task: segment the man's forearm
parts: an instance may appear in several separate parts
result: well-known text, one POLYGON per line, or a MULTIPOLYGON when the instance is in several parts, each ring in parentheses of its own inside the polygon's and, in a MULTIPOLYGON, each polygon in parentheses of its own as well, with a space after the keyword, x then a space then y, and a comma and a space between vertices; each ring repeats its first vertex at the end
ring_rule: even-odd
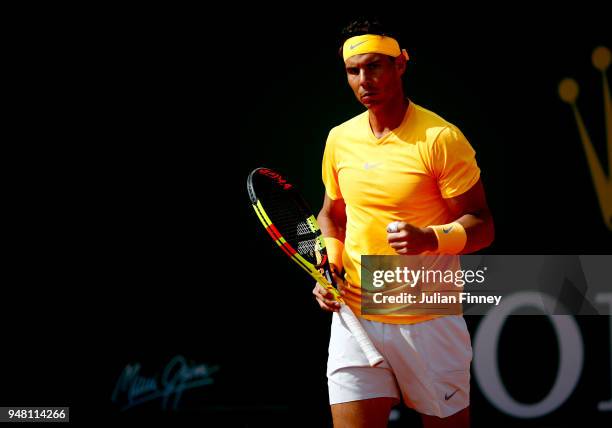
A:
POLYGON ((464 254, 472 253, 487 247, 493 242, 494 236, 494 226, 492 217, 488 211, 476 214, 466 214, 455 221, 459 222, 464 228, 467 236, 467 241, 465 246, 461 253, 464 254))
POLYGON ((345 236, 345 224, 339 224, 326 214, 322 212, 317 216, 317 221, 321 229, 322 235, 326 237, 332 237, 344 242, 345 236))

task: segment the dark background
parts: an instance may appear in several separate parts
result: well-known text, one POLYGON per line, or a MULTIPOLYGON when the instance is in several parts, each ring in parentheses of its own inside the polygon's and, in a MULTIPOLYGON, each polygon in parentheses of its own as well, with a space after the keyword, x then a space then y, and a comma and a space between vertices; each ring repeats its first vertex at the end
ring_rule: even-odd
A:
MULTIPOLYGON (((7 157, 7 205, 12 222, 2 323, 6 340, 0 368, 0 405, 69 405, 74 423, 90 420, 218 426, 328 426, 330 422, 325 374, 329 316, 319 311, 310 295, 311 281, 284 258, 261 228, 248 202, 245 183, 249 171, 261 165, 280 169, 298 184, 315 211, 324 197, 319 168, 328 129, 363 111, 346 84, 335 38, 352 13, 333 13, 312 4, 271 8, 243 6, 227 16, 205 11, 155 9, 50 11, 35 9, 19 14, 10 70, 14 73, 16 93, 10 115, 12 145, 7 157), (220 366, 212 385, 184 392, 178 411, 163 410, 159 400, 124 411, 110 397, 124 366, 140 362, 143 375, 154 376, 177 354, 199 364, 220 366)), ((583 4, 537 12, 526 6, 484 6, 478 10, 437 8, 425 12, 402 4, 386 12, 403 29, 403 44, 411 55, 407 70, 407 93, 412 100, 459 126, 475 149, 496 226, 496 239, 488 254, 610 254, 612 235, 603 222, 572 112, 557 96, 560 79, 571 76, 581 85, 578 105, 602 164, 607 160, 601 77, 589 60, 595 46, 611 46, 609 25, 600 9, 583 4)), ((596 411, 597 402, 610 399, 610 334, 608 317, 576 317, 584 340, 585 363, 579 384, 562 407, 540 419, 516 419, 498 411, 472 382, 473 426, 570 426, 576 414, 598 427, 609 423, 611 414, 596 411)), ((537 402, 547 394, 558 367, 557 345, 546 317, 514 317, 503 329, 498 359, 506 386, 517 401, 537 402)), ((413 413, 401 407, 401 424, 419 421, 413 413)), ((482 318, 467 317, 473 335, 482 318)))

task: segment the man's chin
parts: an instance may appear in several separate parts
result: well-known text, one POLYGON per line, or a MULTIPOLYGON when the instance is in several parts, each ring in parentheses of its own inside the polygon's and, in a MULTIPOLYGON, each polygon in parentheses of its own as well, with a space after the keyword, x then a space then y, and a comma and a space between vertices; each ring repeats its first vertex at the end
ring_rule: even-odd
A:
POLYGON ((363 105, 369 110, 375 110, 381 106, 382 104, 380 101, 370 100, 366 101, 361 101, 362 105, 363 105))

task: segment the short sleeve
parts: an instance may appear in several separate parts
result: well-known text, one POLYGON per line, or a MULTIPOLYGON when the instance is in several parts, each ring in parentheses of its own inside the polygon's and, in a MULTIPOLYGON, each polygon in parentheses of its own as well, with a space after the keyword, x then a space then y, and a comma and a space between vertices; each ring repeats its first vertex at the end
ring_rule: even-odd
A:
POLYGON ((434 173, 438 181, 438 185, 443 198, 450 198, 458 196, 469 190, 480 179, 480 169, 477 164, 474 150, 461 131, 457 128, 451 125, 442 130, 438 136, 432 148, 432 163, 434 173))
POLYGON ((338 177, 338 171, 336 155, 336 149, 335 140, 333 136, 333 129, 329 134, 327 139, 323 156, 322 167, 322 179, 328 196, 333 200, 342 199, 342 195, 340 189, 338 177))

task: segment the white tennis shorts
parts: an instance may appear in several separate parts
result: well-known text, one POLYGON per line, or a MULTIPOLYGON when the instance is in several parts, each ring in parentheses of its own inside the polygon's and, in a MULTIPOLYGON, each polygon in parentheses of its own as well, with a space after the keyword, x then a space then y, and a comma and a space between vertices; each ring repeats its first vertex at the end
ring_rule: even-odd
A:
POLYGON ((386 360, 376 367, 371 367, 357 343, 338 314, 333 313, 327 370, 330 404, 334 404, 380 397, 393 397, 399 402, 400 394, 405 404, 419 413, 441 417, 447 417, 469 406, 470 382, 470 365, 472 358, 472 351, 470 337, 463 317, 459 315, 443 317, 420 323, 400 325, 388 324, 360 319, 361 323, 376 347, 386 360))

